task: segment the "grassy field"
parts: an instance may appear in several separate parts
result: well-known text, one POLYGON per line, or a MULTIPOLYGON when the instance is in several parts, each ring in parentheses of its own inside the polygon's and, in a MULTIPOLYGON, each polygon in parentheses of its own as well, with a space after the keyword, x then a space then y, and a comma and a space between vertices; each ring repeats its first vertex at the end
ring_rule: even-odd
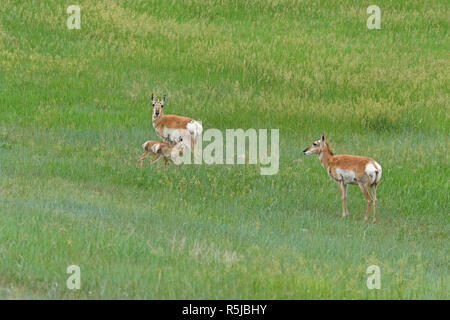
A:
POLYGON ((67 8, 73 1, 24 1, 2 0, 0 8, 0 298, 89 299, 127 298, 184 299, 449 299, 450 286, 449 123, 450 52, 449 25, 450 2, 441 0, 389 1, 310 1, 276 0, 107 1, 77 0, 81 8, 81 30, 66 29, 67 8), (204 128, 280 129, 280 169, 277 175, 260 176, 260 165, 188 165, 164 167, 162 162, 151 168, 138 169, 134 166, 144 141, 157 138, 151 123, 151 105, 148 98, 153 91, 158 97, 167 94, 166 113, 186 115, 202 121, 204 128), (363 223, 366 202, 358 187, 349 187, 349 218, 341 219, 339 192, 315 157, 304 157, 302 151, 324 131, 334 152, 371 156, 383 166, 383 177, 378 189, 377 225, 363 223), (381 30, 368 30, 366 7, 375 3, 382 9, 381 30), (81 290, 66 289, 66 268, 73 264, 81 267, 81 290), (368 290, 366 268, 377 264, 381 271, 381 290, 368 290))

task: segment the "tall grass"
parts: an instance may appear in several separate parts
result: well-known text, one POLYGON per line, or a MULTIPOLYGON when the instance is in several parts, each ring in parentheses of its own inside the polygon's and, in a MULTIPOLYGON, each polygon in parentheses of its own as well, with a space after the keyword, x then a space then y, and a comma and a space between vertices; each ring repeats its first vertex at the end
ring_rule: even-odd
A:
POLYGON ((448 2, 444 1, 377 1, 382 11, 382 30, 366 29, 366 7, 371 4, 358 1, 230 1, 208 0, 180 1, 80 1, 82 22, 81 30, 66 29, 68 1, 21 1, 3 0, 0 9, 0 298, 201 298, 426 299, 448 299, 449 223, 449 112, 448 2), (275 128, 280 130, 280 170, 275 176, 260 176, 258 165, 157 166, 140 170, 134 166, 144 140, 157 138, 151 124, 150 93, 167 96, 166 113, 186 115, 202 121, 204 128, 275 128), (334 152, 373 156, 383 166, 383 177, 378 192, 378 224, 363 224, 365 201, 359 188, 349 188, 349 219, 341 219, 339 192, 315 158, 304 158, 301 151, 324 131, 334 152), (80 265, 82 284, 79 292, 66 289, 66 267, 72 264, 80 265), (366 289, 366 268, 373 264, 380 266, 383 286, 379 291, 366 289))

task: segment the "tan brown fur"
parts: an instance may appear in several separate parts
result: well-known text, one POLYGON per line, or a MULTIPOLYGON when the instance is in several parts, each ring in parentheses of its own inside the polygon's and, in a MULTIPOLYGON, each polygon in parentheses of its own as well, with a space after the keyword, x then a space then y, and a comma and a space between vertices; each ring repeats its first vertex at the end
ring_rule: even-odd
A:
POLYGON ((341 195, 342 209, 344 217, 349 215, 347 205, 347 184, 358 184, 367 200, 368 205, 366 210, 365 221, 367 221, 371 205, 374 209, 373 222, 376 222, 376 189, 381 177, 382 168, 374 159, 366 157, 350 155, 339 155, 335 156, 331 151, 328 143, 325 139, 323 133, 321 139, 316 141, 309 147, 304 150, 305 155, 314 154, 318 154, 321 163, 329 175, 337 183, 341 195), (370 187, 372 195, 368 192, 370 187))
POLYGON ((339 156, 334 156, 330 159, 326 165, 329 169, 331 176, 334 180, 338 179, 337 175, 336 168, 339 168, 345 170, 352 170, 355 172, 357 181, 364 178, 365 170, 366 165, 374 159, 359 156, 345 155, 337 155, 339 156))
POLYGON ((142 168, 142 163, 145 158, 151 155, 157 155, 152 159, 150 159, 149 164, 152 165, 158 161, 163 158, 166 166, 168 161, 169 160, 173 161, 173 151, 175 147, 180 149, 178 153, 180 157, 183 153, 183 148, 181 142, 179 142, 175 145, 170 145, 166 143, 158 141, 150 140, 143 144, 144 153, 138 158, 138 163, 142 168))
POLYGON ((180 137, 183 137, 187 146, 190 146, 190 150, 192 151, 196 142, 197 142, 202 133, 203 127, 202 129, 201 123, 189 117, 173 115, 164 115, 163 108, 166 100, 165 95, 162 101, 154 100, 152 93, 151 99, 153 107, 152 122, 157 135, 166 143, 172 143, 180 137))
POLYGON ((162 134, 162 130, 166 127, 167 128, 174 128, 172 129, 181 128, 186 128, 187 124, 194 119, 191 118, 182 116, 170 115, 164 115, 161 109, 161 113, 160 115, 157 119, 153 120, 153 124, 155 129, 159 133, 158 135, 162 134))

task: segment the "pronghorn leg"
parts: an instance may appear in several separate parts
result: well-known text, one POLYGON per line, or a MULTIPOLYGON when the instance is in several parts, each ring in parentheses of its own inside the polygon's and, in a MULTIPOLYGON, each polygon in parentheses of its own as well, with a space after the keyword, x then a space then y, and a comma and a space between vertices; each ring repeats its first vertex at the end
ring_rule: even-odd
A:
POLYGON ((151 166, 162 158, 162 155, 158 155, 157 157, 152 160, 149 161, 149 165, 151 166))
POLYGON ((373 200, 371 196, 368 191, 368 184, 363 184, 362 182, 358 182, 358 184, 360 187, 367 200, 367 206, 366 213, 364 221, 367 222, 371 205, 373 202, 373 200))
POLYGON ((167 166, 168 160, 167 158, 164 158, 164 162, 165 168, 167 166))
POLYGON ((343 190, 344 196, 345 208, 346 216, 349 216, 349 213, 347 205, 347 194, 348 184, 343 184, 343 190))
POLYGON ((340 192, 341 203, 342 209, 342 217, 344 217, 346 216, 345 211, 345 200, 344 189, 342 181, 336 181, 337 184, 340 192))
POLYGON ((376 223, 376 193, 377 183, 375 183, 371 185, 371 189, 373 201, 373 218, 372 222, 375 223, 376 223))
POLYGON ((142 169, 142 163, 145 158, 150 155, 150 153, 146 151, 147 152, 145 152, 138 158, 137 162, 140 166, 142 169))

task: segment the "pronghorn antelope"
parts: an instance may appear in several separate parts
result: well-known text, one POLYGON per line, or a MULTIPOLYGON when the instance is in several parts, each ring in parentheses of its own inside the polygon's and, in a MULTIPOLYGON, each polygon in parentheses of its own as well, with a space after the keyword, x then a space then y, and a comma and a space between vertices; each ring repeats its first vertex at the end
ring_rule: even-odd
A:
POLYGON ((153 154, 157 156, 154 159, 150 159, 149 164, 152 165, 156 162, 162 158, 164 158, 165 165, 167 165, 168 160, 171 160, 173 163, 178 164, 179 158, 183 153, 185 145, 183 143, 181 137, 175 145, 169 145, 168 143, 151 140, 145 142, 142 146, 144 152, 138 159, 138 163, 142 168, 142 163, 145 158, 153 154))
POLYGON ((164 115, 163 109, 166 99, 165 95, 162 101, 155 101, 152 93, 151 99, 153 108, 152 122, 158 136, 166 143, 175 142, 181 137, 186 145, 192 149, 189 150, 193 151, 194 146, 197 142, 202 133, 203 129, 201 123, 188 117, 173 115, 164 115), (191 142, 189 146, 189 141, 191 142))
POLYGON ((318 154, 321 165, 325 168, 329 175, 337 184, 340 191, 342 207, 343 217, 350 215, 347 207, 347 190, 348 184, 358 184, 367 200, 367 206, 365 220, 367 222, 369 215, 370 208, 373 204, 373 223, 376 223, 376 188, 381 179, 382 169, 380 165, 373 159, 365 157, 349 155, 334 155, 330 149, 328 143, 325 138, 323 133, 320 140, 314 141, 312 145, 303 151, 305 155, 318 154), (372 195, 368 192, 370 186, 372 195))

